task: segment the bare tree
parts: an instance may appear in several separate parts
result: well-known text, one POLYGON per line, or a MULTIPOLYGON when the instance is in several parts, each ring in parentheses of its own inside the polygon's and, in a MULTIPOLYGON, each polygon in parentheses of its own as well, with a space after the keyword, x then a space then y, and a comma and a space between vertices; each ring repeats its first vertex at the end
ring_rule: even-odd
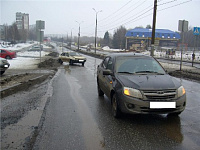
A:
POLYGON ((113 39, 112 43, 114 48, 118 48, 123 49, 125 48, 125 42, 126 40, 125 35, 127 31, 125 27, 121 26, 119 27, 121 28, 119 28, 114 32, 113 39))

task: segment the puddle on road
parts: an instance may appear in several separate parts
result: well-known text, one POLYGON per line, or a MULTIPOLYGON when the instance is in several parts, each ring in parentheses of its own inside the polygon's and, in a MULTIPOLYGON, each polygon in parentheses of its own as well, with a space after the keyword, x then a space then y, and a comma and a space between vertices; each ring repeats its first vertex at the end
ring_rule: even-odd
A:
POLYGON ((81 87, 82 86, 78 84, 78 80, 70 75, 71 74, 66 74, 66 79, 70 86, 70 92, 71 96, 76 104, 78 111, 77 109, 79 115, 82 120, 82 134, 84 138, 87 149, 96 149, 101 150, 99 149, 104 149, 105 143, 102 135, 99 129, 97 124, 93 118, 93 117, 86 103, 79 93, 81 92, 79 91, 81 87))

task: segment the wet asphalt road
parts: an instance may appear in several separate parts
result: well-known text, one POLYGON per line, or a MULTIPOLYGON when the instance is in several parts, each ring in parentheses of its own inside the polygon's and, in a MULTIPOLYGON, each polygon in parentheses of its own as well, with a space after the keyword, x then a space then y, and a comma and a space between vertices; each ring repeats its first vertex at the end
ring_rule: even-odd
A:
POLYGON ((102 99, 98 97, 96 85, 96 67, 102 61, 98 59, 86 56, 87 60, 84 67, 77 65, 69 66, 68 63, 64 63, 59 69, 53 82, 53 94, 46 106, 44 122, 33 149, 46 150, 73 150, 86 150, 84 149, 93 150, 99 149, 118 150, 122 149, 125 150, 142 149, 146 150, 150 149, 155 150, 166 150, 170 149, 183 150, 200 150, 200 118, 199 120, 200 112, 200 84, 198 83, 185 80, 182 80, 182 83, 186 89, 187 95, 187 106, 184 112, 178 117, 168 117, 165 115, 125 115, 120 119, 114 119, 111 113, 111 105, 109 100, 105 95, 102 99))

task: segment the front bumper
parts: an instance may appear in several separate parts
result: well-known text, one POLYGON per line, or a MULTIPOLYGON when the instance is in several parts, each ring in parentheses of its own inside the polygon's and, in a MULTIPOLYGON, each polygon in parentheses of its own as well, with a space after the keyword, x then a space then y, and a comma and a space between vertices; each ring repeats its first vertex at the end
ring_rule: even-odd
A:
POLYGON ((72 63, 85 63, 87 61, 82 59, 77 59, 72 61, 74 62, 72 63))
MULTIPOLYGON (((177 99, 169 100, 142 100, 135 98, 127 96, 123 94, 120 94, 117 96, 118 98, 120 110, 124 113, 134 114, 138 113, 143 114, 160 114, 177 113, 181 112, 185 109, 186 103, 186 95, 184 95, 181 97, 177 99), (150 108, 150 103, 152 102, 175 102, 175 108, 150 108)), ((166 105, 164 103, 162 104, 166 105)))

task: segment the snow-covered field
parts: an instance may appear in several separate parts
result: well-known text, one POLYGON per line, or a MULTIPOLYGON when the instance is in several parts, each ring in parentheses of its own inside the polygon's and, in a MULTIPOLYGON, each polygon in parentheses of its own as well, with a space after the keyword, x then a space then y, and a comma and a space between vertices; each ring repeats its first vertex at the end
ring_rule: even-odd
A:
MULTIPOLYGON (((40 61, 40 52, 38 51, 22 51, 24 52, 19 52, 17 53, 17 57, 13 59, 7 61, 10 63, 10 67, 8 68, 13 69, 36 69, 37 67, 37 65, 40 61)), ((41 53, 41 57, 45 57, 44 56, 49 54, 49 52, 46 52, 42 51, 41 53)))

